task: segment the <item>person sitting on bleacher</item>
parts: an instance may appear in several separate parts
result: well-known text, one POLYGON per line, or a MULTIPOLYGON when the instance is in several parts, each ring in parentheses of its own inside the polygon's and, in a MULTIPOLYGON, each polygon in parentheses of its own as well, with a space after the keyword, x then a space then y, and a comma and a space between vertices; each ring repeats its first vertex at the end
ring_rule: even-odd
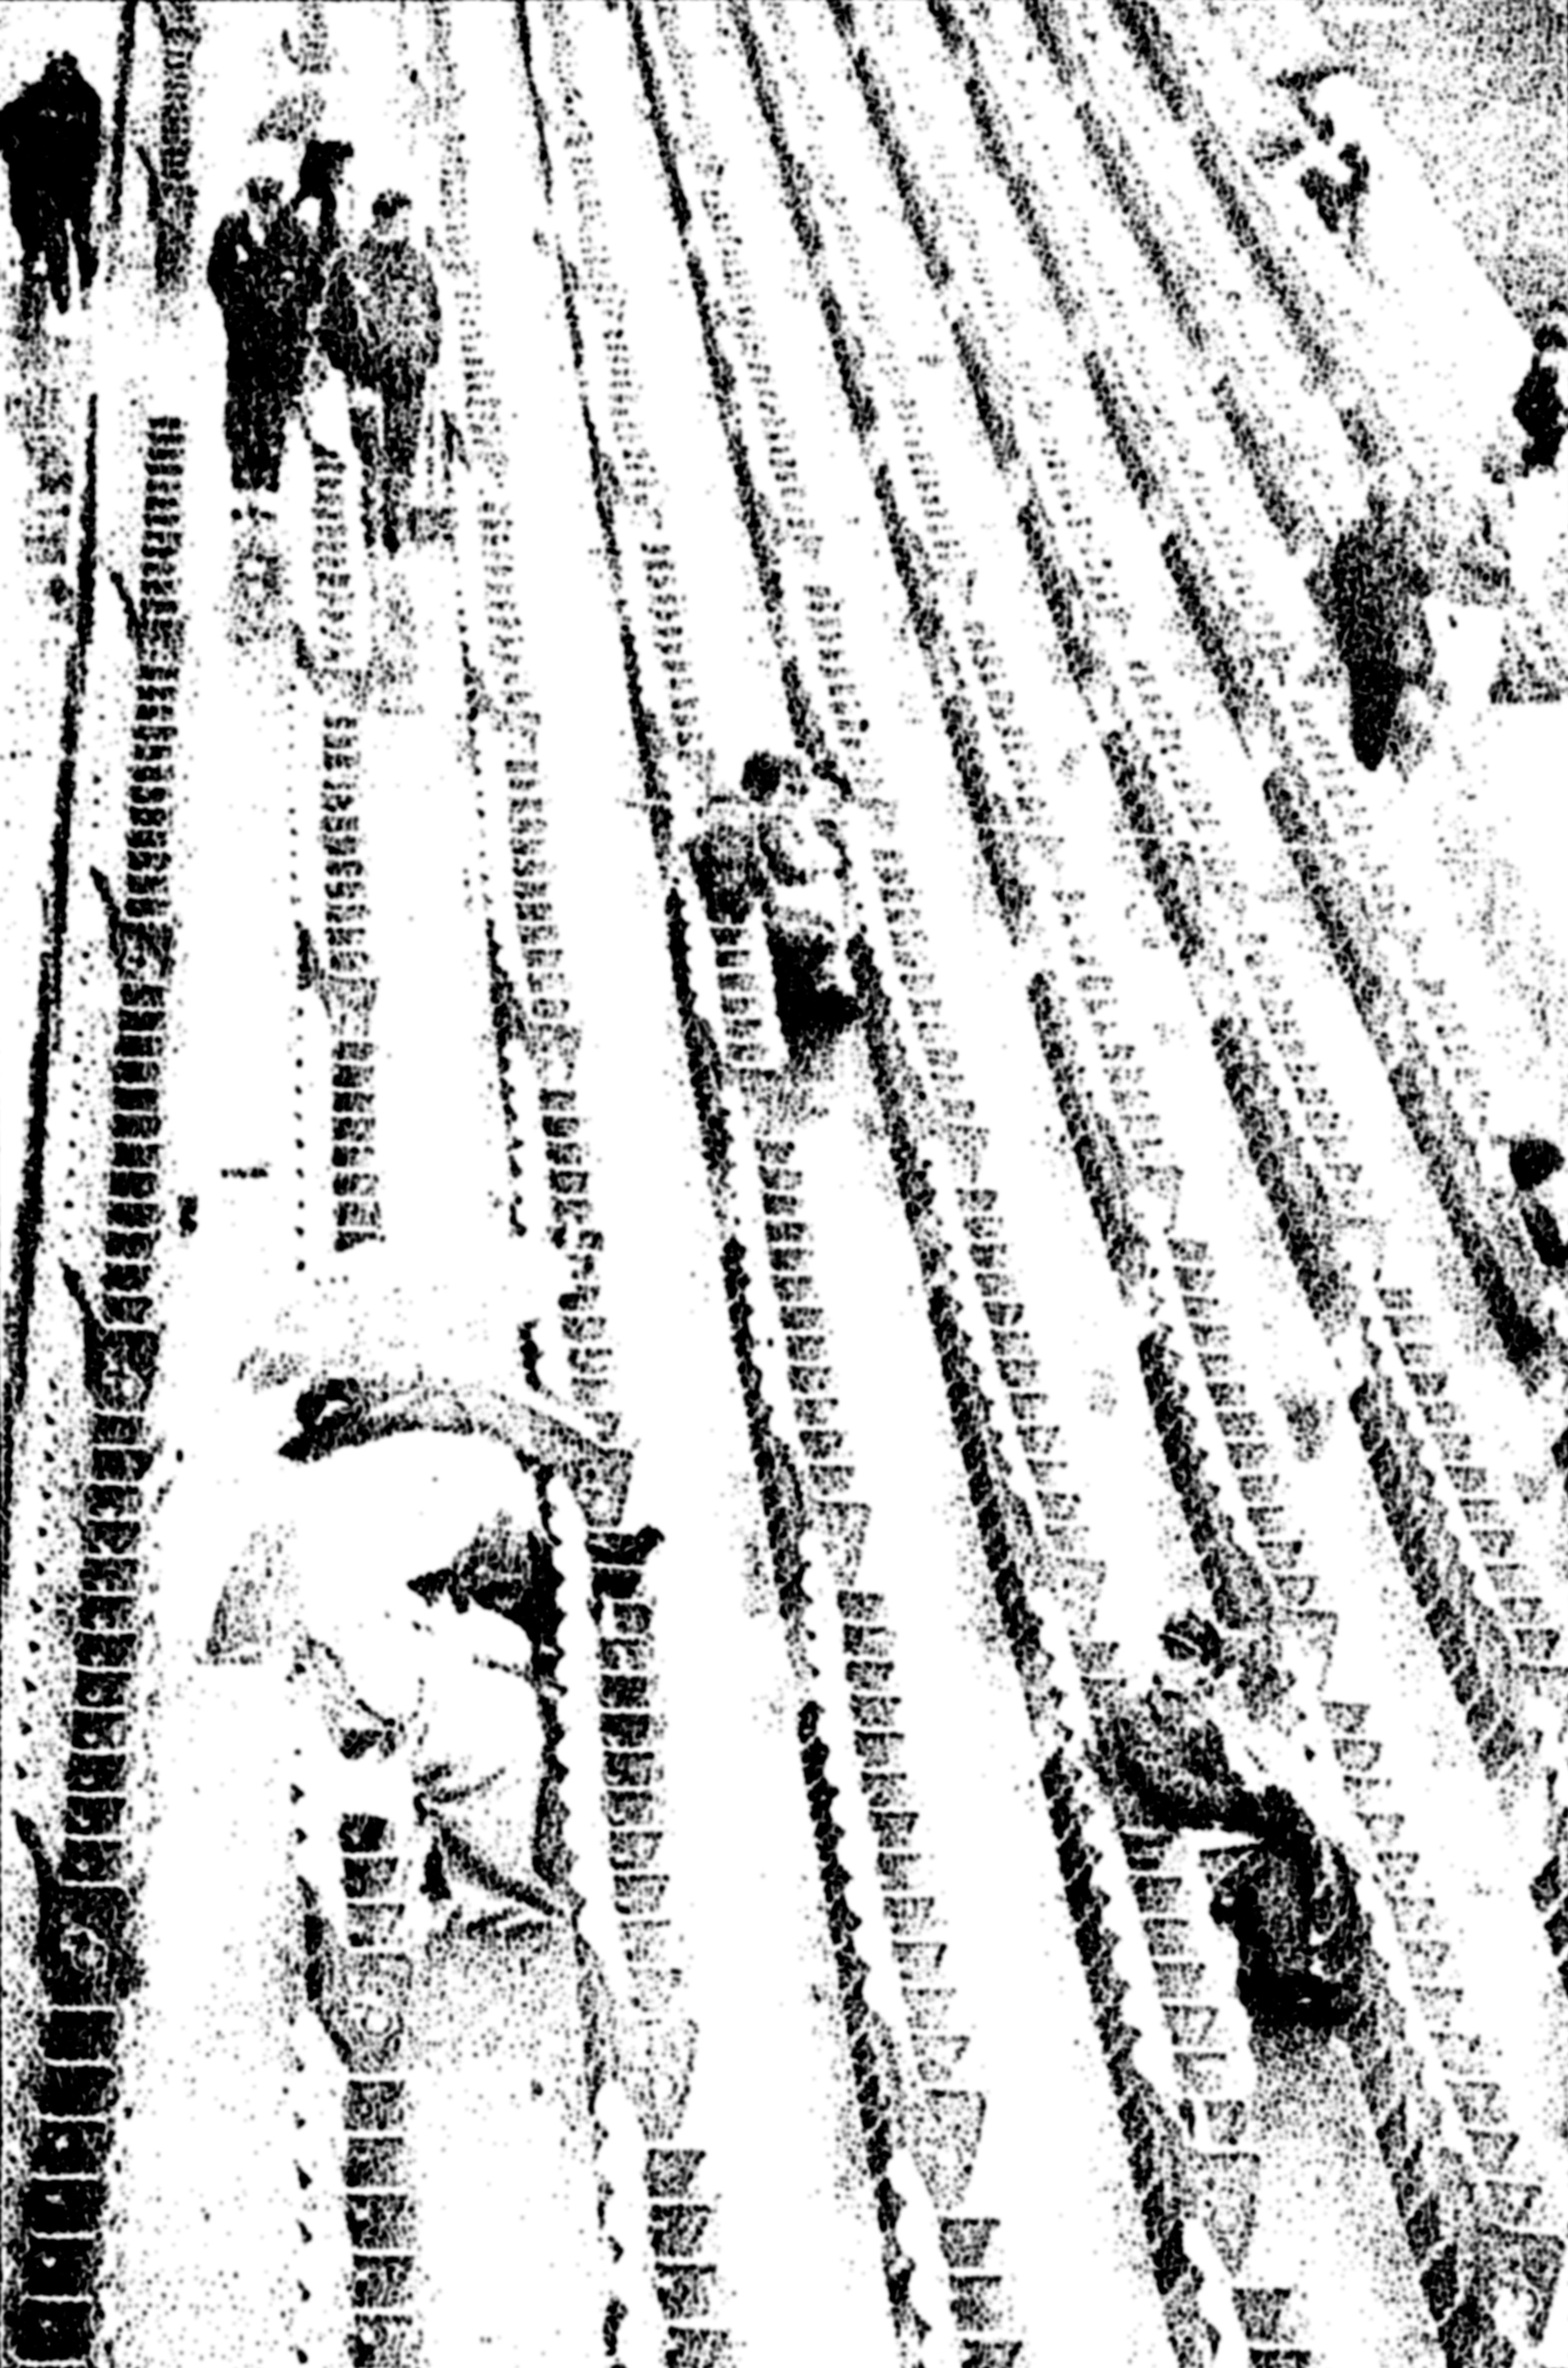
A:
POLYGON ((1554 469, 1568 423, 1568 404, 1564 401, 1561 378, 1562 357, 1568 347, 1568 326, 1560 315, 1545 321, 1536 331, 1531 366, 1515 398, 1513 415, 1528 438, 1521 460, 1524 472, 1554 469))
POLYGON ((1411 504, 1396 504, 1390 484, 1380 479, 1369 488, 1368 516, 1345 529, 1330 562, 1335 633, 1349 681, 1352 745, 1358 762, 1374 772, 1384 758, 1406 685, 1426 683, 1431 677, 1435 652, 1423 604, 1435 587, 1421 551, 1411 504))
POLYGON ((858 1004, 846 951, 850 929, 846 895, 849 854, 840 816, 850 793, 835 769, 824 763, 809 773, 799 758, 758 751, 745 760, 738 792, 720 792, 710 801, 690 848, 694 874, 714 918, 738 923, 759 903, 763 909, 786 1016, 816 1023, 850 1017, 858 1004))
POLYGON ((742 784, 757 804, 764 873, 763 900, 783 999, 817 1018, 848 1016, 858 1004, 846 951, 850 929, 846 894, 849 863, 841 814, 849 794, 840 777, 822 765, 809 773, 798 758, 780 759, 760 753, 748 759, 742 784))
POLYGON ((765 882, 756 810, 750 795, 742 787, 726 787, 714 791, 705 803, 688 849, 693 873, 712 919, 727 925, 742 924, 762 895, 765 882))
POLYGON ((1120 1701, 1107 1717, 1106 1755, 1112 1781, 1129 1789, 1144 1816, 1165 1828, 1231 1831, 1256 1842, 1217 1884, 1211 1913, 1235 1933, 1239 1952, 1237 1997, 1259 2027, 1334 2030, 1352 2013, 1359 1997, 1369 1934, 1351 1861, 1336 1842, 1324 1835, 1291 1787, 1269 1779, 1267 1713, 1283 1683, 1267 1634, 1257 1634, 1242 1658, 1212 1622, 1189 1610, 1166 1622, 1161 1637, 1164 1657, 1146 1693, 1120 1701), (1234 1673, 1242 1680, 1237 1700, 1225 1682, 1234 1673))

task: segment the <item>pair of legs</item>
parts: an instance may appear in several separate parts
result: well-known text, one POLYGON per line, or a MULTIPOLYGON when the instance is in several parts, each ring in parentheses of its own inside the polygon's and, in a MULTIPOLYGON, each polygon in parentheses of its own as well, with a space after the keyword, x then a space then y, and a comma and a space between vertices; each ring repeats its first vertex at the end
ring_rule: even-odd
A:
POLYGON ((355 447, 361 461, 367 542, 382 541, 389 552, 396 551, 402 542, 421 427, 426 389, 425 372, 411 370, 388 375, 371 386, 350 389, 350 425, 355 447))
POLYGON ((235 492, 275 494, 278 491, 283 444, 290 392, 267 357, 255 355, 248 346, 232 338, 229 346, 224 428, 231 457, 232 484, 235 492))
POLYGON ((1381 658, 1348 662, 1352 746, 1358 762, 1369 771, 1377 770, 1386 755, 1405 683, 1404 674, 1392 663, 1381 658))
POLYGON ((91 230, 92 195, 90 188, 60 190, 45 189, 27 192, 19 208, 13 198, 13 218, 22 243, 24 279, 36 282, 40 265, 57 310, 63 314, 70 309, 71 289, 70 256, 74 245, 79 291, 85 295, 96 274, 97 258, 91 230))

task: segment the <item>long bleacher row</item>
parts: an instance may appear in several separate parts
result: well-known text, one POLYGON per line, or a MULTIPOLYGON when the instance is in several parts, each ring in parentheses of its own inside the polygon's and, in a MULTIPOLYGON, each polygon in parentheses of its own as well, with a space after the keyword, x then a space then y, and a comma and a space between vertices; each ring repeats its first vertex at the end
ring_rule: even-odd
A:
MULTIPOLYGON (((539 722, 529 710, 512 585, 515 559, 509 507, 500 491, 479 507, 480 547, 464 574, 472 596, 483 581, 483 613, 465 616, 465 658, 495 684, 500 704, 506 840, 512 853, 509 916, 498 882, 490 884, 488 947, 496 1000, 514 1024, 495 1029, 499 1057, 535 1079, 535 1113, 519 1110, 517 1135, 541 1135, 553 1236, 568 1266, 556 1359, 541 1356, 538 1369, 548 1385, 562 1366, 567 1394, 615 1421, 613 1356, 597 1275, 600 1250, 574 1074, 576 1035, 542 840, 542 804, 531 750, 539 722), (521 960, 497 959, 498 943, 515 948, 521 960)), ((585 1508, 580 1585, 562 1589, 579 1617, 562 1620, 551 1678, 593 1668, 598 1740, 596 1782, 584 1770, 565 1788, 572 1868, 584 1897, 583 1930, 608 1974, 615 1998, 662 2032, 681 2019, 682 1943, 665 1907, 669 1881, 660 1856, 665 1786, 660 1748, 658 1630, 643 1572, 651 1543, 618 1531, 623 1501, 585 1508)), ((700 2148, 669 2143, 676 2134, 655 2111, 643 2118, 643 2148, 597 2119, 602 2219, 611 2260, 630 2259, 642 2274, 642 2293, 612 2290, 605 2321, 608 2343, 628 2320, 635 2341, 661 2331, 666 2358, 684 2362, 711 2355, 714 2277, 700 2148), (642 2226, 635 2237, 623 2224, 634 2198, 642 2226)), ((469 247, 461 101, 450 58, 450 7, 432 0, 432 53, 446 99, 441 184, 449 254, 456 274, 466 408, 479 453, 494 461, 497 447, 479 277, 469 247)), ((553 1739, 558 1775, 572 1777, 574 1759, 562 1728, 553 1739)), ((574 1542, 568 1505, 555 1518, 566 1554, 574 1542)))
POLYGON ((143 1484, 156 1455, 147 1411, 159 1351, 152 1299, 163 1215, 162 1094, 175 934, 170 898, 172 776, 182 648, 178 579, 184 428, 177 417, 148 421, 142 521, 139 641, 125 833, 124 905, 100 872, 106 931, 118 985, 118 1021, 100 1099, 110 1110, 104 1165, 89 1185, 101 1212, 101 1261, 86 1280, 66 1269, 67 1289, 83 1302, 83 1354, 90 1413, 76 1513, 81 1542, 72 1648, 74 1661, 59 1861, 50 1854, 53 1914, 41 1922, 29 2006, 37 2018, 28 2169, 18 2199, 21 2306, 17 2340, 25 2356, 85 2356, 92 2260, 101 2251, 107 2192, 104 2176, 122 2045, 122 2003, 135 1978, 131 1929, 135 1885, 128 1831, 136 1820, 134 1711, 144 1633, 143 1484))
MULTIPOLYGON (((1233 317, 1210 398, 1145 365, 1131 289, 1056 170, 1017 169, 1039 65, 1006 11, 834 1, 805 28, 781 0, 518 11, 553 247, 553 367, 571 374, 618 643, 675 1026, 709 1200, 699 1255, 725 1311, 832 2006, 821 2044, 847 2069, 854 2141, 840 2210, 865 2229, 885 2305, 887 2358, 1000 2367, 1047 2354, 1080 2267, 1036 2243, 1057 2084, 1108 2086, 1133 2225, 1169 2345, 1190 2362, 1335 2357, 1357 2311, 1391 2356, 1504 2363, 1551 2341, 1568 2194, 1550 2152, 1550 2114, 1498 2028, 1506 2001, 1559 2047, 1568 1994, 1568 1796, 1551 1509, 1515 1511, 1512 1472, 1544 1462, 1543 1428, 1476 1318, 1533 1377, 1551 1361, 1553 1320, 1480 1167, 1484 1112, 1362 892, 1373 857, 1350 827, 1327 703, 1302 689, 1297 634, 1310 632, 1260 534, 1316 550, 1352 471, 1322 436, 1320 476, 1267 429, 1280 386, 1278 359, 1233 317), (1130 1566, 1107 1497, 1146 1501, 1172 1572, 1223 1617, 1237 1559, 1265 1576, 1294 1668, 1320 1786, 1364 1837, 1370 1967, 1347 2050, 1367 2228, 1340 2253, 1282 2200, 1312 2183, 1303 2135, 1262 2102, 1230 1969, 1207 1920, 1224 1837, 1196 1850, 1151 1827, 1103 1772, 1106 1715, 1140 1659, 1142 1603, 1163 1581, 1130 1566), (778 1019, 765 938, 710 921, 678 848, 693 790, 748 704, 805 744, 842 753, 863 808, 852 834, 859 1023, 802 1076, 778 1019), (1033 2027, 997 1985, 1009 1892, 1071 1934, 1087 2048, 1033 2027), (958 131, 1006 171, 1010 206, 1073 343, 988 284, 995 238, 967 211, 958 131), (1503 1849, 1485 1899, 1432 1836, 1411 1721, 1462 1744, 1456 1793, 1503 1849), (1274 1330, 1298 1343, 1355 1441, 1314 1491, 1282 1444, 1274 1330), (1036 1796, 1029 1816, 943 1740, 977 1621, 999 1724, 1036 1796), (1116 1440, 1133 1464, 1107 1477, 1085 1452, 1083 1338, 1066 1303, 1107 1326, 1116 1440), (1333 1058, 1361 1025, 1420 1155, 1359 1116, 1346 1130, 1333 1058), (970 836, 985 910, 961 976, 938 825, 970 836), (967 423, 1022 564, 966 508, 949 429, 967 423), (1393 1216, 1391 1174, 1433 1193, 1420 1238, 1373 1257, 1346 1238, 1393 1216), (1223 1193, 1258 1188, 1251 1246, 1221 1235, 1183 1171, 1210 1161, 1223 1193), (762 627, 740 683, 721 683, 711 610, 757 606, 762 627), (1256 844, 1307 881, 1311 921, 1260 892, 1256 844), (937 291, 934 315, 903 316, 876 254, 937 291), (699 385, 710 473, 684 461, 674 424, 699 385), (1475 1979, 1493 1913, 1523 1972, 1475 1979), (683 361, 637 324, 685 309, 683 361), (1394 1629, 1424 1657, 1394 1680, 1376 1641, 1394 1629), (1221 424, 1248 462, 1244 484, 1213 461, 1221 424), (1434 1245, 1449 1227, 1469 1262, 1452 1281, 1434 1245), (854 1212, 892 1241, 861 1265, 854 1212), (1157 527, 1152 550, 1130 525, 1129 490, 1157 527), (1007 1015, 1000 1054, 984 1060, 988 1016, 1007 1015)), ((142 1702, 143 1491, 158 1283, 108 1203, 87 1326, 89 1412, 80 1441, 32 1452, 81 1474, 78 1596, 31 1614, 27 1643, 79 1663, 70 1760, 31 1746, 29 1782, 65 1801, 57 1926, 40 1924, 11 2356, 95 2361, 109 2322, 127 2357, 165 2356, 126 2318, 109 2229, 123 2170, 121 2025, 133 2016, 132 1901, 160 1848, 135 1790, 175 1728, 142 1702)), ((454 678, 477 814, 477 895, 464 925, 470 966, 483 979, 513 1226, 546 1212, 571 1286, 530 1337, 530 1377, 614 1422, 619 1300, 604 1290, 604 1179, 638 1154, 595 1127, 582 1086, 584 964, 550 857, 549 689, 531 667, 517 575, 519 493, 490 356, 502 299, 469 216, 470 166, 482 144, 448 0, 428 5, 443 240, 474 463, 453 495, 454 678)), ((722 1870, 701 1913, 681 1822, 675 1707, 690 1720, 713 1674, 682 1665, 648 1533, 628 1534, 624 1497, 549 1511, 561 1620, 537 1674, 581 1932, 622 2018, 676 2055, 722 1870)), ((423 2218, 450 2171, 420 2160, 413 1836, 295 1788, 290 1819, 330 1823, 349 1906, 347 2080, 308 2072, 292 2086, 301 2356, 415 2357, 420 2340, 423 2218)), ((384 628, 348 557, 342 461, 311 456, 317 699, 290 678, 301 813, 320 811, 323 963, 292 873, 298 973, 289 1020, 301 1153, 331 1182, 333 1257, 382 1234, 377 896, 360 661, 384 628)), ((704 2089, 609 2079, 588 2091, 598 2252, 584 2268, 611 2358, 712 2362, 764 2340, 741 2236, 741 2191, 759 2178, 762 2134, 741 2140, 704 2089)), ((1077 122, 1188 341, 1206 284, 1190 245, 1192 186, 1150 196, 1130 146, 1125 72, 1085 39, 1114 30, 1198 152, 1336 390, 1364 389, 1216 113, 1230 88, 1178 11, 1030 8, 1077 122)), ((148 493, 124 914, 109 891, 119 981, 144 1036, 184 959, 169 923, 169 792, 183 627, 161 478, 148 493)), ((90 1159, 159 1224, 157 1033, 136 1072, 124 1012, 102 1096, 75 1080, 90 1159)), ((334 9, 300 8, 301 63, 328 58, 334 9)), ((150 471, 178 469, 179 422, 150 424, 150 471)), ((1522 613, 1518 632, 1544 670, 1551 620, 1522 613)), ((1300 2092, 1328 2115, 1337 2074, 1326 2061, 1300 2092)), ((212 1657, 244 1662, 252 1639, 214 1635, 212 1657)))

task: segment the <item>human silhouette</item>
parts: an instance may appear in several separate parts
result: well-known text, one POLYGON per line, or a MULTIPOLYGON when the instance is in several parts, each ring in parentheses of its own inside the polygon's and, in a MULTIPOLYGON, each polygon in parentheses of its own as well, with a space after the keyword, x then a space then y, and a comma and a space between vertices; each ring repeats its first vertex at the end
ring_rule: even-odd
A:
POLYGON ((692 842, 692 862, 699 886, 716 919, 737 921, 760 903, 778 972, 782 1008, 816 1020, 849 1019, 858 1006, 847 950, 852 929, 847 897, 849 865, 843 817, 850 794, 840 774, 827 764, 808 771, 799 757, 763 750, 747 757, 737 791, 722 791, 708 803, 692 842))
POLYGON ((246 208, 224 218, 214 238, 208 271, 209 284, 222 313, 228 344, 225 424, 234 491, 262 497, 278 494, 286 418, 301 391, 309 343, 309 316, 312 286, 310 239, 301 222, 282 206, 282 184, 273 178, 254 178, 246 183, 246 208))
POLYGON ((1433 581, 1419 554, 1410 507, 1397 504, 1388 484, 1379 481, 1370 488, 1367 515, 1344 530, 1330 562, 1335 630, 1349 682, 1352 748, 1363 768, 1375 772, 1386 754, 1405 685, 1428 679, 1435 654, 1422 603, 1433 590, 1433 581))
POLYGON ((1148 1693, 1118 1702, 1107 1721, 1108 1768, 1153 1822, 1174 1829, 1227 1830, 1253 1843, 1217 1884, 1211 1913, 1237 1938, 1239 2000, 1260 2028, 1331 2030, 1343 2024, 1359 2000, 1367 1961, 1368 1929, 1351 1861, 1335 1839, 1323 1832, 1290 1787, 1273 1780, 1255 1750, 1267 1725, 1244 1695, 1263 1700, 1256 1670, 1233 1702, 1224 1682, 1238 1667, 1234 1647, 1211 1622, 1189 1611, 1167 1622, 1162 1635, 1163 1657, 1148 1693))
POLYGON ((92 213, 102 138, 102 104, 70 52, 52 54, 39 79, 17 94, 0 112, 0 151, 7 168, 12 219, 22 247, 25 302, 33 315, 42 296, 37 279, 41 262, 58 311, 64 313, 70 306, 70 250, 74 243, 79 290, 84 296, 97 271, 97 256, 92 234, 92 213))
POLYGON ((367 539, 394 553, 402 542, 423 416, 427 376, 439 359, 441 334, 440 302, 430 263, 411 238, 411 203, 403 193, 388 189, 374 199, 371 229, 353 246, 338 253, 328 276, 318 334, 326 360, 344 374, 349 393, 351 430, 364 472, 367 539))

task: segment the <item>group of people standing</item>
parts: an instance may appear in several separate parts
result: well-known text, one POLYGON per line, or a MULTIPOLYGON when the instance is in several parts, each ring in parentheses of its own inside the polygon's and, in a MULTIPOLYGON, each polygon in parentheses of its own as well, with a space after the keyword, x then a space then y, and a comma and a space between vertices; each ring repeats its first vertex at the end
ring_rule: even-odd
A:
POLYGON ((220 223, 210 253, 207 279, 223 317, 228 347, 225 421, 233 489, 261 509, 278 494, 287 420, 301 405, 312 374, 335 369, 347 383, 351 434, 364 472, 366 539, 393 553, 404 540, 428 378, 441 353, 441 307, 434 270, 412 234, 412 202, 402 190, 385 189, 373 201, 369 228, 355 244, 346 242, 341 224, 342 182, 354 149, 347 142, 312 139, 304 149, 296 192, 286 203, 280 180, 257 176, 246 182, 246 205, 220 223))

